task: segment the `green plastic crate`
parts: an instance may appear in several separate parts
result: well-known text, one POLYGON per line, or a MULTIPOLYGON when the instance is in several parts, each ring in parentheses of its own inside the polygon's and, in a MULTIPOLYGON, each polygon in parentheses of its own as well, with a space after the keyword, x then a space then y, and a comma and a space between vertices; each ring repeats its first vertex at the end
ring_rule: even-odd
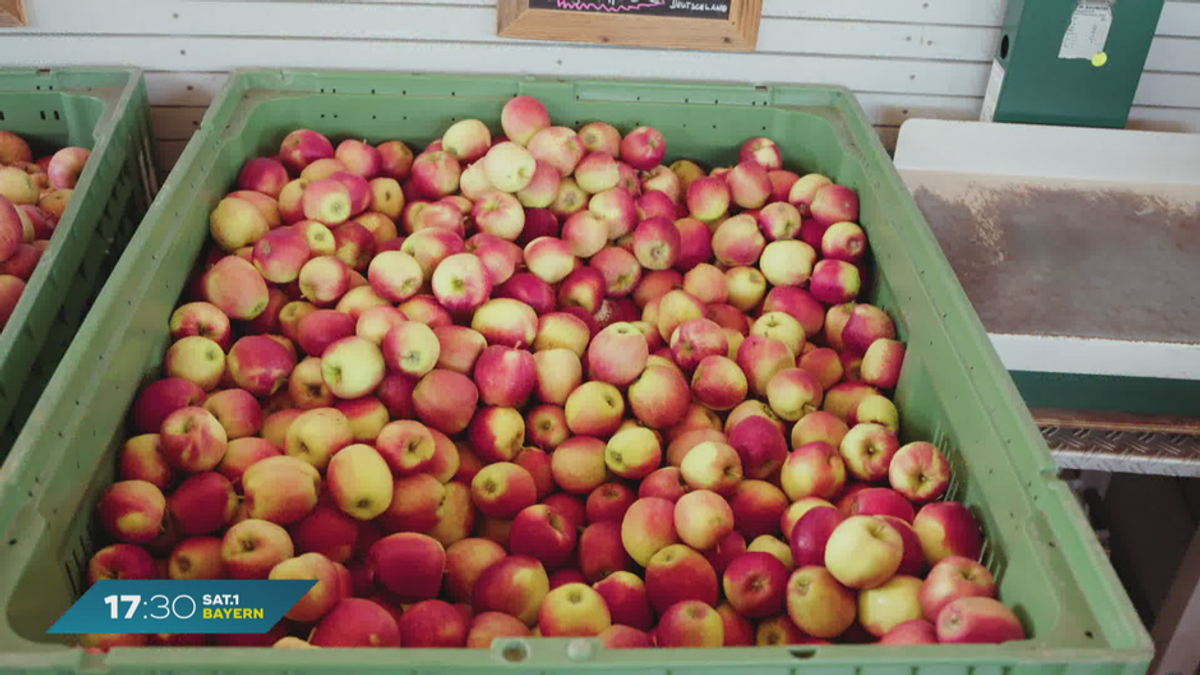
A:
POLYGON ((1057 473, 1047 448, 929 229, 851 93, 835 87, 721 85, 370 73, 244 71, 233 74, 175 168, 68 355, 69 368, 60 368, 0 475, 0 604, 0 664, 29 669, 109 668, 115 671, 348 671, 477 673, 503 669, 509 672, 558 672, 568 668, 611 673, 795 672, 933 673, 1144 673, 1153 651, 1151 642, 1078 506, 1057 473), (498 640, 491 650, 373 650, 119 649, 95 657, 58 643, 44 632, 83 591, 84 568, 101 535, 92 523, 92 505, 115 474, 115 456, 125 436, 125 416, 140 384, 157 375, 169 339, 167 323, 208 236, 207 215, 233 183, 245 159, 275 152, 285 133, 300 126, 320 130, 336 140, 347 137, 428 143, 457 118, 479 117, 497 129, 502 103, 520 93, 543 99, 555 120, 574 125, 601 118, 627 131, 640 124, 655 125, 667 135, 669 159, 684 156, 715 163, 732 162, 743 139, 765 134, 779 142, 792 168, 825 173, 861 192, 861 219, 873 245, 878 273, 865 296, 889 310, 910 350, 897 394, 905 440, 931 439, 950 456, 956 476, 950 495, 971 505, 987 535, 984 560, 998 577, 1002 598, 1015 609, 1032 635, 1029 641, 1007 644, 892 648, 851 646, 605 651, 593 640, 498 640))
POLYGON ((148 122, 148 99, 141 71, 129 68, 96 69, 69 68, 58 70, 0 71, 0 129, 21 135, 34 149, 35 158, 69 145, 87 147, 92 153, 54 234, 0 338, 0 462, 4 459, 88 311, 148 208, 157 189, 148 122))

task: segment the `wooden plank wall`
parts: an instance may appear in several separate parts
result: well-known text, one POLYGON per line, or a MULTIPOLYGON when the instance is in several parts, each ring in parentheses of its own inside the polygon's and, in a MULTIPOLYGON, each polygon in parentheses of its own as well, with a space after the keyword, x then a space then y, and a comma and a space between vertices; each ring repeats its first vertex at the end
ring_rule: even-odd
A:
MULTIPOLYGON (((26 0, 30 27, 0 32, 0 62, 7 66, 103 65, 131 64, 147 70, 154 128, 164 169, 174 162, 230 69, 246 66, 310 69, 337 68, 685 79, 732 81, 842 84, 855 91, 888 148, 892 147, 900 124, 909 117, 977 119, 1003 14, 1004 0, 764 0, 758 52, 751 54, 677 51, 505 40, 495 35, 495 0, 26 0)), ((1131 128, 1200 132, 1200 2, 1168 0, 1131 113, 1131 128)))

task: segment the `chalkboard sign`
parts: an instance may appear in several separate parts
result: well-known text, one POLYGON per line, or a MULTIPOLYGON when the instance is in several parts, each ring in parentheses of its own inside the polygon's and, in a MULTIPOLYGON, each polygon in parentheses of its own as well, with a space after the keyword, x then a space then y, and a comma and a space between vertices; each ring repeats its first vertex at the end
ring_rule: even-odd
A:
POLYGON ((728 21, 730 14, 730 0, 718 1, 668 0, 529 0, 529 8, 534 9, 542 9, 583 12, 595 12, 603 14, 624 14, 640 16, 652 16, 683 17, 728 21))
POLYGON ((753 51, 756 44, 762 0, 498 0, 498 34, 507 37, 553 41, 566 41, 689 49, 737 51, 753 51))

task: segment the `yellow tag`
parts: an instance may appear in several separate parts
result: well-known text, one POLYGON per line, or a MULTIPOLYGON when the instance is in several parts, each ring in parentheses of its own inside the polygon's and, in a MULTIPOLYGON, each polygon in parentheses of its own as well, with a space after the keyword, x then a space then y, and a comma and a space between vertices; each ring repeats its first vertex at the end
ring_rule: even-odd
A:
POLYGON ((1104 66, 1107 62, 1108 58, 1106 52, 1099 52, 1092 56, 1091 62, 1094 67, 1100 67, 1104 66))

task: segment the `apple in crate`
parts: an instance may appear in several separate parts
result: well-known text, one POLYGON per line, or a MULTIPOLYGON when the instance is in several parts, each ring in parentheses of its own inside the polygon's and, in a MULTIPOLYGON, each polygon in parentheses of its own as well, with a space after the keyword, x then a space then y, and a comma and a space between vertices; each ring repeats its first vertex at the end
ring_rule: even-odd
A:
POLYGON ((851 516, 837 525, 827 542, 825 553, 825 566, 841 584, 851 588, 862 589, 872 588, 882 584, 894 575, 903 558, 903 541, 898 531, 885 520, 877 516, 851 516))
POLYGON ((653 633, 656 644, 660 647, 680 647, 713 648, 723 646, 725 640, 723 619, 712 606, 697 600, 687 600, 675 604, 662 613, 658 624, 653 633))
POLYGON ((983 643, 996 644, 1012 641, 1024 640, 1027 636, 1019 619, 1013 611, 996 599, 985 597, 963 597, 949 603, 940 611, 936 624, 939 643, 948 644, 983 643))
POLYGON ((475 585, 471 607, 478 613, 489 611, 498 611, 515 617, 527 626, 535 626, 538 622, 539 610, 549 591, 548 575, 540 562, 528 556, 510 555, 490 565, 479 577, 475 585))
POLYGON ((380 605, 369 600, 358 598, 345 598, 323 617, 313 630, 309 639, 310 644, 315 647, 400 647, 402 643, 401 634, 396 620, 390 612, 380 605))
POLYGON ((780 560, 769 553, 759 552, 746 552, 734 559, 724 572, 723 579, 724 595, 736 611, 743 616, 754 618, 762 618, 777 614, 783 611, 788 582, 788 570, 780 560))
POLYGON ((286 526, 301 520, 315 508, 320 491, 321 477, 317 469, 307 462, 290 456, 282 456, 263 459, 250 466, 242 476, 245 509, 250 518, 267 520, 286 526))
POLYGON ((959 556, 977 560, 982 552, 983 535, 977 522, 969 509, 961 503, 950 501, 928 503, 918 511, 913 523, 913 528, 919 536, 927 561, 933 565, 948 557, 959 556))
POLYGON ((222 540, 221 555, 224 571, 230 577, 236 579, 267 579, 272 569, 278 564, 294 556, 294 545, 286 530, 276 523, 259 519, 247 519, 232 525, 226 532, 222 540))
POLYGON ((896 626, 908 621, 922 618, 923 614, 919 596, 923 581, 917 577, 898 574, 879 586, 860 591, 858 599, 858 613, 859 623, 873 636, 881 638, 888 633, 896 626))
POLYGON ((652 606, 660 614, 676 603, 687 600, 698 600, 715 607, 720 593, 720 581, 712 565, 703 555, 683 544, 672 544, 655 553, 646 566, 645 581, 647 596, 652 606))
POLYGON ((94 584, 100 580, 121 580, 154 579, 159 577, 158 568, 153 557, 141 546, 130 544, 119 543, 106 546, 91 557, 88 567, 88 584, 94 584))
POLYGON ((210 536, 188 538, 179 543, 171 552, 167 562, 167 577, 174 580, 218 579, 225 577, 224 564, 221 551, 223 543, 222 537, 210 536))
POLYGON ((786 599, 787 614, 804 633, 817 638, 832 639, 844 634, 855 621, 857 614, 857 603, 854 593, 839 582, 826 567, 814 565, 799 568, 789 576, 786 599))

